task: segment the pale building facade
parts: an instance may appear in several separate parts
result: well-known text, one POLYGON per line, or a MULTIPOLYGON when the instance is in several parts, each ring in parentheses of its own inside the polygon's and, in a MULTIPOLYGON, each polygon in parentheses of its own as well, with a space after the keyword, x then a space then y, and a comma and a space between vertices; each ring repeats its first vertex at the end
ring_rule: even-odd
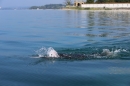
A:
POLYGON ((77 6, 81 6, 86 3, 82 0, 74 0, 74 6, 79 7, 77 6))
POLYGON ((82 4, 81 7, 84 8, 130 8, 130 3, 117 3, 119 4, 113 3, 115 4, 82 4))

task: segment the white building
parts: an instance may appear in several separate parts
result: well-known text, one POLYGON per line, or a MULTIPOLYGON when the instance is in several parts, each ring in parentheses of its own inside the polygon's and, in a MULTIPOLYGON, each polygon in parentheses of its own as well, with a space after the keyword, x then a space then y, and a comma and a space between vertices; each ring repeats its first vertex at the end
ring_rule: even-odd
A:
POLYGON ((84 8, 130 8, 130 3, 121 3, 117 4, 113 3, 115 4, 82 4, 81 7, 84 8))

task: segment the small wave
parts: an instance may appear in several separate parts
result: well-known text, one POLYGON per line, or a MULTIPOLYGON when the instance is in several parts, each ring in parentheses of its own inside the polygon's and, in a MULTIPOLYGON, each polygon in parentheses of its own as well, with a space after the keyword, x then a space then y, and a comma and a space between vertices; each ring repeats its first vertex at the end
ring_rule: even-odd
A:
MULTIPOLYGON (((96 49, 96 53, 94 50, 94 49, 89 52, 88 51, 90 50, 85 49, 87 50, 82 49, 74 50, 66 50, 70 52, 65 53, 67 52, 63 52, 59 51, 59 53, 54 49, 51 47, 47 48, 43 47, 38 50, 36 52, 37 55, 32 57, 35 58, 39 58, 43 57, 48 58, 56 58, 71 59, 92 59, 107 58, 113 58, 120 57, 120 56, 125 54, 128 55, 130 54, 128 50, 124 49, 104 49, 106 48, 99 50, 101 49, 96 49), (84 50, 84 52, 81 51, 84 50)), ((65 51, 64 49, 63 51, 65 51)))

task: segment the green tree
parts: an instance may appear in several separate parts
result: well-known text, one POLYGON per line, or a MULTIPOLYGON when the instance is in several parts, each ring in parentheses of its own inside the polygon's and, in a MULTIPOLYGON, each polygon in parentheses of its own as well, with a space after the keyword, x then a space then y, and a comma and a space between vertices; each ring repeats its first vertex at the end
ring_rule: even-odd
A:
POLYGON ((124 0, 125 4, 126 3, 130 2, 130 0, 124 0))
POLYGON ((130 3, 130 0, 96 0, 96 3, 115 3, 113 2, 118 3, 130 3))
POLYGON ((109 0, 106 2, 110 3, 114 3, 116 1, 114 0, 109 0))
POLYGON ((96 3, 105 3, 109 0, 97 0, 96 3))
POLYGON ((72 3, 72 1, 70 0, 65 0, 65 5, 71 5, 72 3))
POLYGON ((116 3, 126 3, 130 2, 130 0, 115 0, 116 3))
POLYGON ((88 0, 85 2, 90 3, 94 3, 94 0, 88 0))

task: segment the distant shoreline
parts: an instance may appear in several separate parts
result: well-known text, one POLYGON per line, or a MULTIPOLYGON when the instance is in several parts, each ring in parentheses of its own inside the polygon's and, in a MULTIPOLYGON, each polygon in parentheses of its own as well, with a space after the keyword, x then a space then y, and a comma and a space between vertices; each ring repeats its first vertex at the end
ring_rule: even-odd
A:
POLYGON ((62 10, 125 10, 130 11, 130 8, 88 8, 76 7, 65 7, 67 8, 62 8, 62 10))

